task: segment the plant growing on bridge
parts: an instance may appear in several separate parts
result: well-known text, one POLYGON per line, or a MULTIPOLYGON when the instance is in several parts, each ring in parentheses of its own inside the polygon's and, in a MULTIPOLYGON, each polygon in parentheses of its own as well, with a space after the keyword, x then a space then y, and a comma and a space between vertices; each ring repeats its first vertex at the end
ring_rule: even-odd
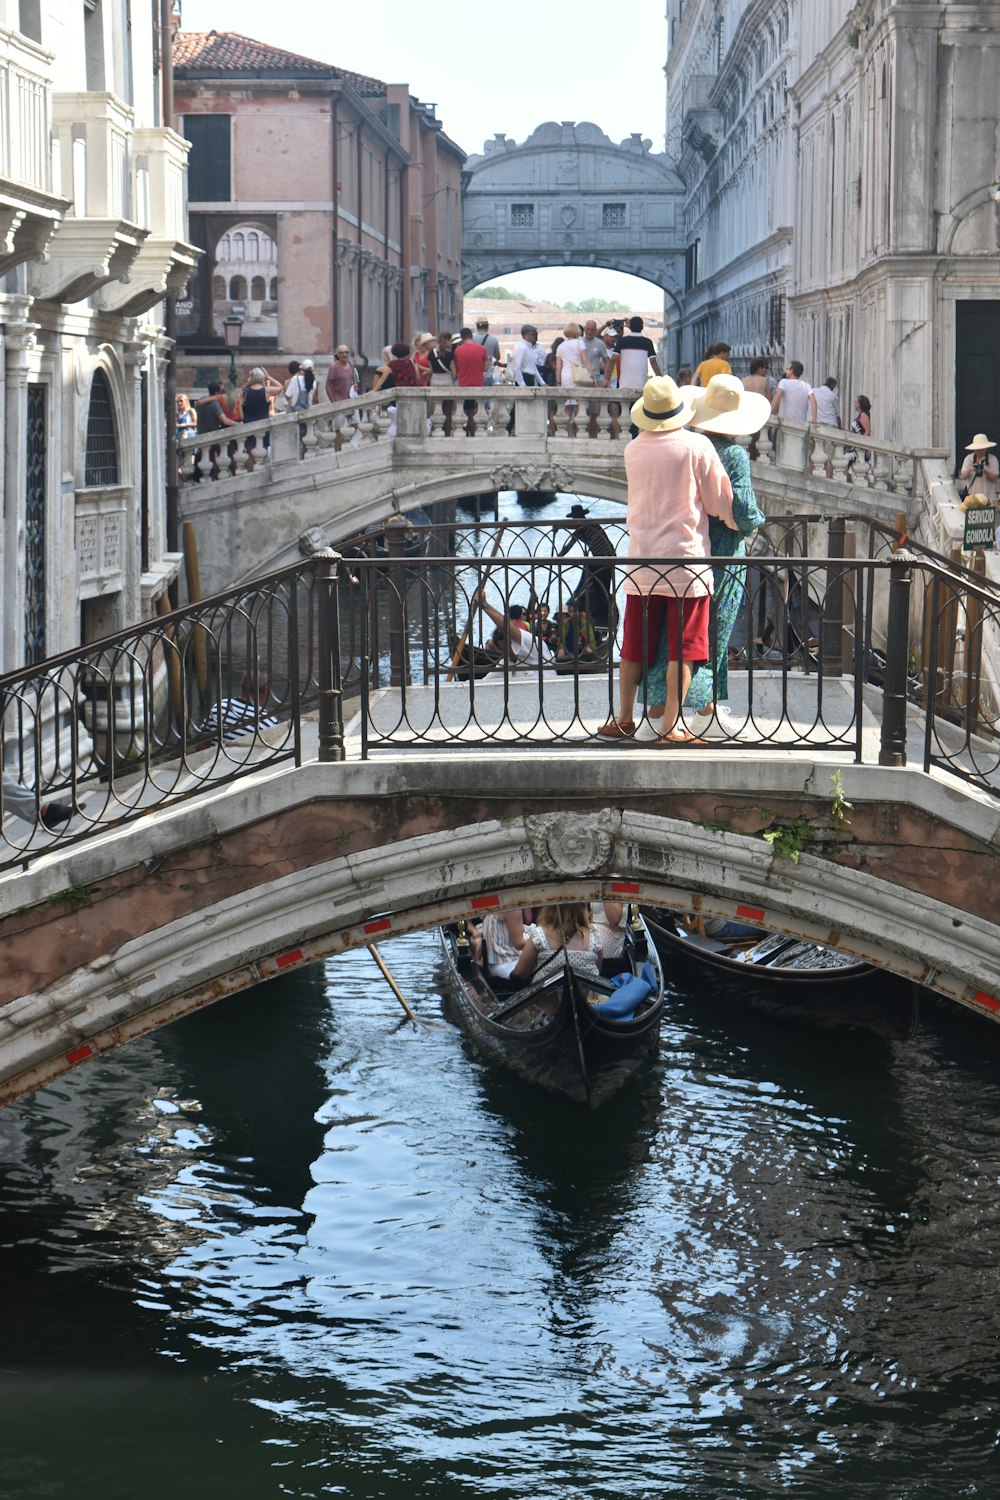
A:
POLYGON ((762 832, 763 839, 770 843, 777 856, 789 859, 792 863, 797 864, 803 851, 815 836, 811 825, 806 819, 800 817, 786 823, 778 823, 762 832))

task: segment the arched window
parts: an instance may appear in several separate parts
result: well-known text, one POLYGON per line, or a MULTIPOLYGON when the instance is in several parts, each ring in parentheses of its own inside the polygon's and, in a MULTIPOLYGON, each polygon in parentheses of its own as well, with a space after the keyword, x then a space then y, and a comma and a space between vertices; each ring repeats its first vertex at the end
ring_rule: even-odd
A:
POLYGON ((218 260, 226 260, 230 259, 231 252, 230 239, 228 233, 219 241, 218 250, 218 260))
POLYGON ((270 282, 269 295, 271 301, 277 301, 278 295, 278 282, 277 277, 272 277, 270 282))
POLYGON ((241 276, 235 276, 230 280, 229 289, 229 296, 230 300, 245 300, 247 297, 247 283, 245 277, 241 276))
POLYGON ((226 296, 226 285, 225 278, 221 275, 214 275, 212 282, 212 295, 214 301, 224 300, 226 296))
POLYGON ((266 294, 265 278, 260 275, 253 277, 251 285, 251 299, 258 301, 264 301, 266 294))
POLYGON ((247 237, 247 258, 251 261, 258 261, 260 252, 260 242, 259 235, 255 232, 251 232, 247 237))
POLYGON ((241 260, 245 259, 245 238, 242 232, 237 232, 232 235, 232 249, 233 253, 232 258, 237 260, 241 260))
POLYGON ((104 372, 98 368, 93 378, 88 415, 86 443, 84 484, 87 488, 116 486, 119 482, 117 446, 110 389, 104 372))

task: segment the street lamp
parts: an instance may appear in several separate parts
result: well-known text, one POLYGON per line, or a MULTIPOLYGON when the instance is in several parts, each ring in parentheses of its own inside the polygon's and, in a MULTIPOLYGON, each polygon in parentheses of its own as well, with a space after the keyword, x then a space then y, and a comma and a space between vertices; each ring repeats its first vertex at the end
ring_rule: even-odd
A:
POLYGON ((230 353, 230 363, 229 378, 231 383, 235 384, 237 379, 236 355, 239 348, 241 333, 244 319, 235 313, 231 313, 223 319, 223 328, 225 344, 230 353))

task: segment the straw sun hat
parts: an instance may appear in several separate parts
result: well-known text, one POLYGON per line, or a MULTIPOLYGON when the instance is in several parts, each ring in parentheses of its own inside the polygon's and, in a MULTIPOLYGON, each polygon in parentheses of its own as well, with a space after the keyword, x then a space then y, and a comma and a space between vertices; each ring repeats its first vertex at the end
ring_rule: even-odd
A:
POLYGON ((770 417, 771 405, 766 395, 746 391, 742 381, 734 375, 720 374, 712 377, 705 388, 684 386, 679 394, 695 406, 691 427, 700 432, 732 436, 744 436, 758 433, 770 417))
POLYGON ((693 415, 694 405, 690 397, 690 387, 682 392, 669 376, 652 377, 644 384, 642 397, 631 406, 631 422, 642 430, 658 433, 676 430, 686 425, 693 415))
POLYGON ((989 441, 984 433, 977 433, 971 442, 967 447, 966 451, 978 451, 991 449, 996 447, 997 443, 989 441))

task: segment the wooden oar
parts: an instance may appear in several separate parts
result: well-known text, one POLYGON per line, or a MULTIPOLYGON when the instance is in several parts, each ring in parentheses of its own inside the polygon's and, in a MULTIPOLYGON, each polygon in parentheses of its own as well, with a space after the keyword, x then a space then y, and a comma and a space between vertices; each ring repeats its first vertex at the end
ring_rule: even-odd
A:
POLYGON ((384 962, 375 944, 368 944, 368 951, 375 961, 406 1014, 413 1024, 417 1026, 417 1017, 402 994, 391 973, 384 962))
POLYGON ((449 1029, 441 1022, 417 1016, 407 1002, 374 944, 368 944, 368 951, 374 959, 408 1017, 414 1025, 440 1029, 449 1029))
MULTIPOLYGON (((451 682, 472 629, 475 613, 475 607, 470 607, 468 621, 455 649, 450 668, 446 677, 446 682, 451 682)), ((477 595, 484 586, 489 569, 488 563, 495 558, 499 549, 503 533, 507 523, 503 522, 500 526, 495 539, 493 549, 489 556, 483 575, 482 581, 476 591, 477 595)))

